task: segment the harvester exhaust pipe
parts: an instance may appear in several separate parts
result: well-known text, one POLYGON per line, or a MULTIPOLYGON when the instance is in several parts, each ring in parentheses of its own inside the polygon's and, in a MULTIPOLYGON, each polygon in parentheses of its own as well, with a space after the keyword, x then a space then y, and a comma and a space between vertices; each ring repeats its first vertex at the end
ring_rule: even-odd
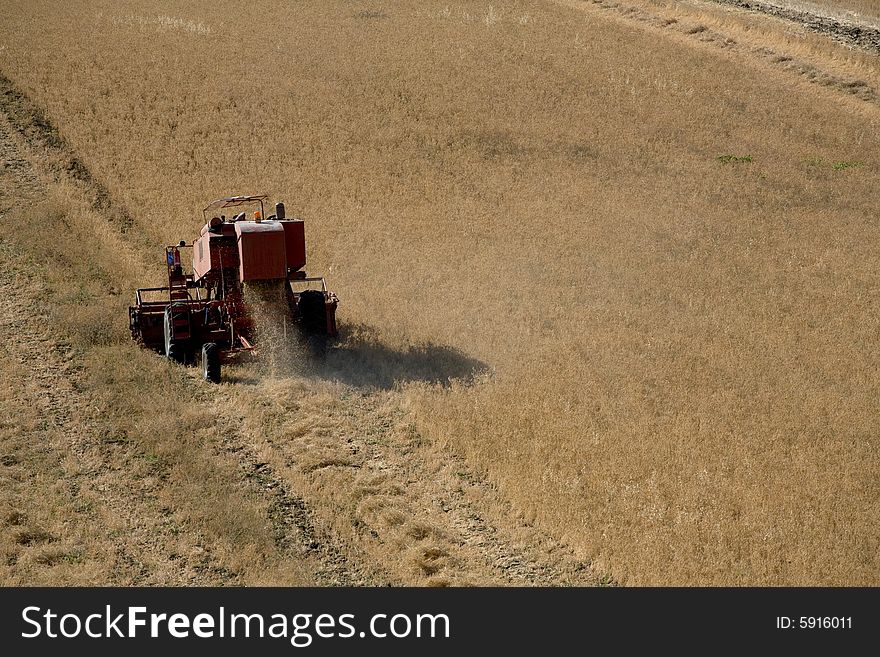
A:
POLYGON ((279 202, 275 204, 275 211, 276 219, 280 221, 285 219, 286 214, 285 213, 285 207, 283 202, 279 202))

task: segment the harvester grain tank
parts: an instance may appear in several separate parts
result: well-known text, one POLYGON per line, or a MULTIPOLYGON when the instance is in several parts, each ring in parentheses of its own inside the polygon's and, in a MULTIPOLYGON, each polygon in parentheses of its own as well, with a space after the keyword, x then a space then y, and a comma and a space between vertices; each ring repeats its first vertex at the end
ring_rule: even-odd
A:
POLYGON ((253 312, 255 302, 268 303, 283 311, 272 316, 282 325, 273 328, 288 341, 298 340, 309 347, 308 352, 319 357, 326 351, 328 341, 337 335, 335 314, 338 302, 336 295, 328 290, 323 277, 308 277, 304 270, 306 259, 304 224, 303 220, 286 218, 284 204, 276 203, 274 215, 266 217, 264 205, 267 196, 229 196, 213 202, 203 210, 204 225, 195 241, 165 247, 168 286, 137 289, 135 305, 128 309, 132 339, 178 362, 190 365, 200 360, 205 381, 220 382, 221 364, 258 351, 258 342, 262 339, 253 312), (181 253, 191 249, 191 272, 186 271, 181 253), (227 219, 225 211, 245 208, 227 219))

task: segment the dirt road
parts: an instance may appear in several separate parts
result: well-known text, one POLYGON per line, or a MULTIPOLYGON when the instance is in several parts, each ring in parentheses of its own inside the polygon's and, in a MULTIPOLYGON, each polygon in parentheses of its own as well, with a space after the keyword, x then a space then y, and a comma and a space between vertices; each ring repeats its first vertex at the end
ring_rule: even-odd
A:
POLYGON ((711 0, 714 2, 776 17, 799 24, 814 32, 829 36, 843 43, 865 49, 871 52, 880 53, 880 29, 876 22, 863 17, 858 17, 850 13, 844 16, 837 12, 822 11, 819 7, 797 3, 767 2, 760 0, 711 0))

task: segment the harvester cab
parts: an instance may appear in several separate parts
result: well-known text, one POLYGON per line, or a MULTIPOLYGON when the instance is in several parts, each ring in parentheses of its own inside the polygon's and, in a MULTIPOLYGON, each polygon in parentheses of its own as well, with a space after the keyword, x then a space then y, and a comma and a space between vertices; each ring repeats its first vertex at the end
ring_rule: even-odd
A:
POLYGON ((303 342, 313 356, 323 357, 329 341, 337 335, 335 312, 338 304, 337 296, 329 291, 323 277, 308 277, 304 270, 306 262, 304 223, 301 219, 287 219, 283 203, 275 203, 273 215, 265 216, 266 195, 227 197, 214 201, 203 210, 204 226, 191 245, 184 242, 165 248, 168 282, 167 286, 137 289, 135 305, 129 308, 130 329, 133 339, 177 362, 191 364, 200 360, 205 381, 219 382, 222 363, 233 361, 243 355, 258 353, 260 342, 267 342, 270 336, 303 342), (191 262, 190 272, 186 268, 186 259, 191 262))

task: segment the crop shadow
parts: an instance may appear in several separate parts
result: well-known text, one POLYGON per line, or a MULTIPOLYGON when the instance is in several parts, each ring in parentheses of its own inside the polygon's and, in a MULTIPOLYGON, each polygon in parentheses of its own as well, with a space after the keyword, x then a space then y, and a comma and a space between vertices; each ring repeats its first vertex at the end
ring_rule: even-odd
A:
POLYGON ((382 342, 375 330, 365 325, 340 327, 340 339, 328 352, 325 360, 313 364, 310 373, 321 378, 336 380, 352 386, 365 388, 392 389, 397 385, 410 382, 422 382, 448 387, 454 380, 468 384, 476 377, 489 371, 489 365, 449 346, 427 343, 396 349, 382 342))

